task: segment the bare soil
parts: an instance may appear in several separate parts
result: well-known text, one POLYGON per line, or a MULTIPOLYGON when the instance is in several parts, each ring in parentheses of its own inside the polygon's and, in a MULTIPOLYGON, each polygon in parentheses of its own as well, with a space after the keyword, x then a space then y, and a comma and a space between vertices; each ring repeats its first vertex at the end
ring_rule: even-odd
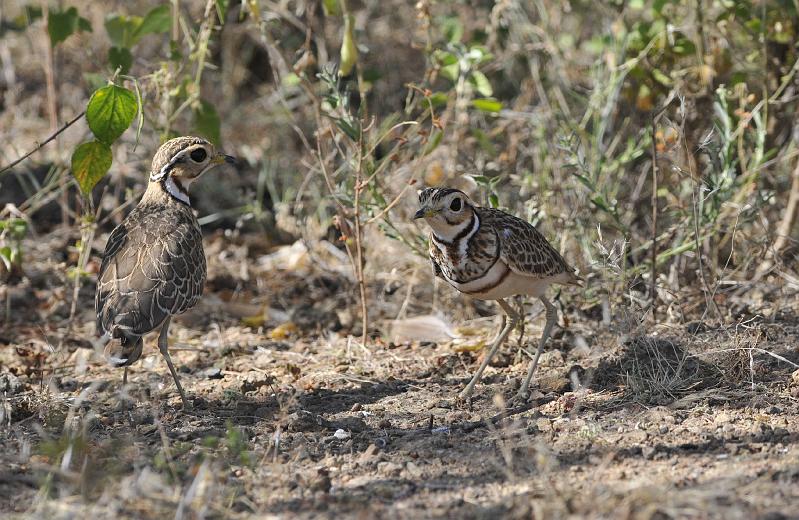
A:
MULTIPOLYGON (((796 518, 799 505, 799 376, 788 361, 799 362, 797 319, 792 313, 742 320, 737 328, 715 328, 702 322, 654 327, 645 334, 622 334, 585 309, 568 307, 536 373, 534 396, 527 405, 508 404, 526 370, 527 356, 518 354, 516 333, 485 376, 470 404, 455 398, 476 368, 484 349, 466 348, 461 341, 385 341, 378 334, 367 347, 361 346, 344 310, 355 297, 351 279, 310 266, 245 281, 215 253, 228 249, 235 260, 237 248, 218 236, 210 241, 211 274, 205 298, 196 308, 173 322, 170 334, 171 351, 194 409, 184 412, 168 371, 150 337, 142 360, 131 368, 128 389, 121 389, 122 370, 108 367, 93 349, 92 283, 86 282, 72 330, 68 330, 69 297, 55 293, 58 259, 29 268, 27 282, 4 289, 12 303, 11 321, 0 332, 2 419, 0 459, 0 509, 13 517, 218 518, 275 517, 321 518, 796 518)), ((523 345, 531 349, 540 331, 538 313, 529 314, 523 345)), ((490 339, 498 324, 482 319, 475 338, 490 339)))

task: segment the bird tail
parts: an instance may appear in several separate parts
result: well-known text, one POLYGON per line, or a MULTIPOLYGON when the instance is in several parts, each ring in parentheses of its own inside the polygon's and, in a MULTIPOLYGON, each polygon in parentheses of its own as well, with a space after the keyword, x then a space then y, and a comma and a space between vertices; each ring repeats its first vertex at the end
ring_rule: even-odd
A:
POLYGON ((104 348, 104 355, 110 364, 116 367, 128 366, 134 363, 141 357, 143 348, 143 340, 141 336, 129 334, 116 328, 111 339, 107 342, 104 348))

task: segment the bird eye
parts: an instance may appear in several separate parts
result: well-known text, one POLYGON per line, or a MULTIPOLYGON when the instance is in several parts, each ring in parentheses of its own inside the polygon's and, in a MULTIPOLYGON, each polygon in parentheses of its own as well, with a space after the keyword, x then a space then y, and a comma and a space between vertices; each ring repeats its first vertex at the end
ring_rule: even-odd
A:
POLYGON ((203 162, 207 157, 207 151, 203 148, 197 148, 190 153, 190 156, 193 161, 199 163, 203 162))
POLYGON ((456 212, 461 210, 462 205, 461 200, 459 197, 457 197, 451 202, 450 207, 451 210, 456 212))

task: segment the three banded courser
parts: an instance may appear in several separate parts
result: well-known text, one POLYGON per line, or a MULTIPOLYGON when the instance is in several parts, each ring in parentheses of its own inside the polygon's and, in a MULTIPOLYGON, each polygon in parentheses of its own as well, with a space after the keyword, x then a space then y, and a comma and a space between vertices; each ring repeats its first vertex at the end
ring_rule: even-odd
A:
POLYGON ((419 193, 420 209, 414 214, 415 219, 423 218, 432 229, 429 242, 429 253, 435 275, 441 277, 461 293, 483 300, 496 300, 510 319, 496 337, 476 373, 460 395, 464 399, 468 399, 486 367, 502 343, 521 317, 504 299, 515 295, 526 295, 539 298, 546 308, 546 323, 534 358, 531 362, 526 376, 516 398, 527 399, 529 386, 544 346, 556 321, 557 310, 544 294, 552 283, 580 285, 581 280, 563 258, 533 225, 503 211, 475 206, 462 191, 446 188, 426 188, 419 193))
POLYGON ((106 245, 98 278, 95 302, 98 332, 106 338, 105 355, 113 365, 125 367, 123 384, 127 384, 127 367, 139 359, 143 348, 143 335, 159 329, 158 346, 167 363, 185 408, 188 402, 168 352, 168 330, 171 318, 193 307, 201 296, 206 276, 206 263, 199 224, 190 205, 188 190, 190 184, 215 165, 235 162, 232 157, 215 151, 214 146, 204 139, 196 137, 179 137, 168 141, 161 146, 153 158, 148 186, 139 204, 110 235, 106 245))

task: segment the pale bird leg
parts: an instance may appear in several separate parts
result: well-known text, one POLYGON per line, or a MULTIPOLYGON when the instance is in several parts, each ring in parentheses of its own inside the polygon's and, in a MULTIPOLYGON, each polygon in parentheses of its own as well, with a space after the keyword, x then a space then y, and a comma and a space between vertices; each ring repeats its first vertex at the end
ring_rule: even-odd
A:
POLYGON ((128 396, 126 388, 127 384, 127 377, 128 367, 125 365, 123 375, 123 382, 122 386, 119 390, 119 401, 117 406, 117 410, 123 412, 128 411, 130 407, 130 404, 128 400, 128 396))
POLYGON ((546 323, 539 344, 537 351, 530 365, 524 381, 520 388, 516 398, 522 400, 526 400, 529 396, 529 386, 536 368, 544 346, 556 321, 557 313, 556 307, 550 303, 546 296, 539 298, 544 305, 546 310, 546 323))
MULTIPOLYGON (((474 387, 481 377, 483 372, 488 365, 500 346, 509 334, 515 327, 518 321, 519 317, 515 310, 502 299, 496 300, 510 319, 504 326, 494 341, 488 353, 484 358, 483 361, 471 380, 461 393, 460 396, 461 399, 467 399, 471 397, 474 387)), ((503 322, 505 321, 503 316, 503 322)))
POLYGON ((179 393, 181 397, 184 409, 190 409, 190 405, 187 399, 183 389, 180 383, 179 378, 175 369, 168 351, 168 330, 171 318, 168 316, 162 325, 158 340, 159 349, 166 361, 179 393))

